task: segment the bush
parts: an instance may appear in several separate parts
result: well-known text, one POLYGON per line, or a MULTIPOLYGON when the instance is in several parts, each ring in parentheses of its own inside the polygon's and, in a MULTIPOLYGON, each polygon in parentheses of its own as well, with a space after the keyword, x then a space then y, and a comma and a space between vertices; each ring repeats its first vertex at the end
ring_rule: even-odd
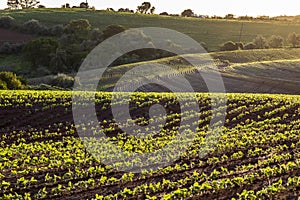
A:
POLYGON ((244 46, 245 51, 246 50, 249 50, 257 48, 256 47, 256 45, 252 42, 248 43, 244 46))
POLYGON ((168 16, 169 14, 167 12, 163 12, 158 15, 161 15, 168 16))
POLYGON ((63 88, 69 89, 73 87, 75 79, 72 77, 65 74, 60 74, 56 75, 53 79, 51 84, 55 86, 57 86, 63 88))
POLYGON ((238 49, 243 50, 244 48, 244 44, 241 42, 237 42, 236 44, 238 48, 238 49))
POLYGON ((21 28, 21 31, 25 33, 30 34, 44 35, 46 35, 44 36, 49 35, 49 31, 47 27, 40 24, 41 23, 37 20, 34 19, 30 20, 24 23, 21 28))
POLYGON ((19 43, 13 44, 7 42, 3 43, 0 47, 0 53, 3 54, 16 54, 21 52, 24 45, 24 43, 19 43))
POLYGON ((89 50, 89 51, 96 47, 97 43, 96 41, 90 40, 85 40, 80 44, 79 49, 81 51, 85 51, 89 50))
POLYGON ((65 32, 68 33, 72 33, 77 35, 80 34, 86 34, 90 31, 91 27, 91 25, 87 19, 79 19, 77 20, 71 20, 66 27, 65 32))
POLYGON ((0 79, 0 90, 7 90, 8 89, 7 86, 6 82, 5 82, 0 79))
POLYGON ((61 46, 65 47, 75 43, 77 43, 77 39, 75 35, 73 34, 63 34, 59 39, 59 44, 60 42, 61 46))
POLYGON ((104 32, 100 31, 100 29, 96 28, 92 30, 90 34, 90 39, 94 41, 101 41, 103 37, 103 33, 104 32))
POLYGON ((259 49, 263 49, 268 48, 267 42, 266 38, 260 35, 259 35, 253 40, 253 44, 254 43, 256 48, 259 49))
POLYGON ((237 44, 231 41, 229 41, 225 43, 221 46, 220 50, 223 51, 231 51, 238 50, 238 48, 239 48, 237 44))
POLYGON ((9 16, 1 16, 0 19, 0 28, 4 28, 7 29, 11 28, 14 24, 15 23, 15 19, 13 17, 9 16))
POLYGON ((58 48, 54 54, 52 56, 50 63, 51 68, 48 69, 52 72, 58 73, 56 72, 66 72, 67 70, 67 64, 68 54, 66 50, 58 48))
POLYGON ((103 38, 106 39, 112 36, 120 33, 125 31, 127 29, 124 26, 120 25, 109 25, 111 26, 107 26, 103 32, 103 38))
POLYGON ((63 25, 56 25, 52 27, 51 26, 50 33, 53 37, 54 36, 59 37, 63 35, 64 33, 65 28, 64 27, 63 25))
POLYGON ((59 45, 59 44, 55 39, 51 38, 38 38, 40 39, 33 40, 27 43, 23 49, 24 55, 25 55, 27 60, 31 62, 34 66, 34 67, 43 66, 48 66, 50 62, 52 54, 54 54, 59 45))
POLYGON ((20 77, 19 77, 15 74, 11 72, 0 72, 0 89, 8 89, 13 90, 26 89, 25 80, 20 77))
POLYGON ((294 33, 289 34, 287 41, 293 46, 291 47, 295 47, 294 48, 298 46, 300 42, 300 35, 299 35, 294 32, 294 33))
POLYGON ((280 36, 272 35, 268 41, 268 46, 271 48, 279 48, 283 47, 283 45, 284 39, 280 36))

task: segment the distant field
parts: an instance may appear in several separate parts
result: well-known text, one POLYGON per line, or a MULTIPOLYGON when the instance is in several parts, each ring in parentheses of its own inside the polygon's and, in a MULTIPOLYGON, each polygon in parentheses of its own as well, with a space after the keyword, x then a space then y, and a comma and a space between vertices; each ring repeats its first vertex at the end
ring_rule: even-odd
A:
MULTIPOLYGON (((296 94, 300 94, 299 84, 300 62, 300 48, 294 49, 277 49, 237 51, 227 52, 215 52, 209 54, 214 61, 218 71, 221 73, 225 86, 226 92, 253 93, 273 93, 296 94), (222 66, 224 62, 228 62, 228 66, 222 66)), ((177 79, 181 73, 191 82, 196 92, 203 92, 207 91, 206 85, 198 74, 195 74, 191 65, 182 61, 181 57, 172 57, 162 59, 113 67, 109 68, 103 75, 103 77, 100 81, 99 88, 102 91, 111 91, 114 87, 115 83, 128 71, 141 64, 153 64, 157 63, 164 64, 178 70, 175 74, 168 71, 154 71, 150 68, 145 72, 150 76, 145 76, 137 77, 133 80, 128 80, 123 88, 125 92, 130 89, 133 84, 137 84, 145 77, 153 81, 157 81, 157 76, 166 83, 171 83, 177 79)), ((47 77, 29 79, 29 84, 37 84, 47 79, 47 77)), ((141 91, 165 91, 164 89, 155 87, 142 87, 141 91)), ((202 72, 213 71, 210 66, 204 65, 197 68, 202 72)), ((189 55, 187 56, 197 60, 203 60, 203 55, 189 55)), ((96 80, 90 80, 89 84, 96 80)))
MULTIPOLYGON (((16 19, 19 24, 31 19, 36 19, 49 26, 59 24, 64 24, 73 19, 83 18, 88 19, 93 26, 102 29, 111 24, 119 24, 130 28, 139 27, 162 27, 177 30, 190 36, 199 42, 205 42, 210 50, 215 51, 219 49, 219 45, 229 40, 238 41, 242 22, 240 21, 235 21, 203 19, 173 17, 154 15, 148 15, 132 14, 122 13, 124 14, 102 11, 92 11, 53 9, 42 9, 40 10, 36 9, 34 10, 2 11, 0 11, 0 15, 10 15, 16 19)), ((244 29, 242 38, 242 42, 249 42, 259 34, 267 37, 273 35, 280 35, 286 38, 290 32, 300 32, 300 24, 288 22, 252 22, 244 21, 244 29)))

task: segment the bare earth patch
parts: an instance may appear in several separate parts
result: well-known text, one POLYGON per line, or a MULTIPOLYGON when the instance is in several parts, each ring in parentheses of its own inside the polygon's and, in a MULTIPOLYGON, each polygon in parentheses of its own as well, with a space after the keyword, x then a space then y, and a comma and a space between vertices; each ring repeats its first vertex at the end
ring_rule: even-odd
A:
POLYGON ((2 29, 0 29, 0 44, 3 44, 5 42, 13 43, 26 42, 30 40, 34 39, 34 36, 26 34, 24 34, 8 30, 2 29))

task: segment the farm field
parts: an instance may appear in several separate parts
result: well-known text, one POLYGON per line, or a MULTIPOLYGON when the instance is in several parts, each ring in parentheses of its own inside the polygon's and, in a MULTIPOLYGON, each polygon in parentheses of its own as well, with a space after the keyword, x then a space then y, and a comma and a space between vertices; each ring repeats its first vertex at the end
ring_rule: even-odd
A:
MULTIPOLYGON (((233 51, 225 52, 215 52, 208 54, 216 65, 214 70, 209 65, 205 64, 196 67, 203 75, 207 72, 216 72, 221 74, 225 86, 226 92, 244 93, 291 94, 300 94, 299 86, 300 52, 299 48, 293 49, 276 49, 254 50, 233 51)), ((98 89, 102 91, 112 91, 116 83, 124 74, 137 66, 145 64, 161 64, 169 66, 178 71, 175 73, 170 73, 170 71, 154 71, 150 66, 147 72, 148 76, 144 75, 142 78, 147 77, 148 80, 156 81, 158 76, 168 84, 172 82, 182 74, 190 81, 195 91, 200 92, 207 92, 206 82, 194 71, 194 67, 179 56, 174 57, 166 58, 151 61, 134 63, 108 68, 101 79, 98 89)), ((128 90, 133 85, 141 81, 139 76, 132 80, 128 80, 124 86, 123 92, 128 90)), ((142 92, 166 91, 163 87, 141 87, 142 92)), ((206 59, 207 55, 193 54, 184 56, 186 56, 200 62, 206 59)), ((42 77, 29 80, 29 84, 36 85, 45 81, 48 77, 42 77)), ((97 80, 89 80, 92 82, 97 80)), ((178 83, 180 81, 174 81, 178 83)))
POLYGON ((223 43, 230 40, 235 41, 239 40, 240 31, 242 23, 244 23, 244 34, 240 41, 245 43, 250 42, 258 35, 262 35, 265 37, 269 37, 274 34, 279 35, 285 38, 292 32, 300 32, 300 27, 299 23, 283 22, 244 21, 226 20, 201 19, 178 17, 174 17, 155 15, 146 15, 122 13, 118 13, 103 11, 86 11, 75 9, 35 9, 33 10, 22 10, 0 11, 0 15, 9 15, 15 18, 17 23, 21 25, 28 20, 35 19, 47 26, 53 26, 59 24, 65 24, 74 19, 88 19, 93 28, 98 28, 102 31, 107 25, 117 24, 122 25, 128 28, 147 27, 160 27, 172 29, 188 35, 200 43, 201 42, 205 42, 210 51, 215 51, 219 50, 219 46, 223 43))
MULTIPOLYGON (((299 126, 300 96, 261 94, 226 94, 227 104, 226 117, 223 128, 223 132, 213 148, 207 149, 209 153, 203 157, 199 157, 198 151, 205 142, 205 138, 212 115, 211 107, 214 103, 206 93, 184 94, 185 105, 179 105, 174 94, 164 93, 137 93, 132 97, 130 111, 135 123, 142 125, 149 122, 148 108, 157 103, 161 104, 165 109, 168 117, 166 123, 159 134, 142 139, 127 135, 117 128, 110 111, 110 103, 112 95, 118 95, 122 97, 123 93, 114 93, 102 92, 96 94, 96 111, 99 122, 105 133, 118 147, 130 152, 144 153, 154 151, 166 145, 177 133, 180 119, 184 113, 180 113, 180 108, 193 105, 193 97, 196 96, 200 112, 193 116, 199 119, 196 123, 195 139, 191 147, 169 166, 160 169, 146 170, 139 174, 119 172, 110 166, 106 166, 86 151, 76 131, 72 113, 72 92, 0 91, 0 198, 5 199, 233 199, 296 199, 300 194, 300 141, 299 126)), ((162 116, 154 116, 159 123, 162 116)), ((223 115, 217 111, 216 116, 223 115)), ((183 117, 182 121, 190 119, 183 117)), ((122 101, 116 105, 123 105, 122 101)), ((218 100, 225 102, 224 98, 218 100)))

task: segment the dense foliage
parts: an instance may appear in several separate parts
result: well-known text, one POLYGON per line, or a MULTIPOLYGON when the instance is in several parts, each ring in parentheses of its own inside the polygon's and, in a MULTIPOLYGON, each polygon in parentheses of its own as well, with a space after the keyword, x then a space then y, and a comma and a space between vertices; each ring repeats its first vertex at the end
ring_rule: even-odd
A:
POLYGON ((0 72, 0 88, 1 90, 5 90, 9 89, 10 90, 18 90, 25 89, 26 87, 26 80, 22 79, 24 78, 19 77, 15 74, 11 72, 0 72))

